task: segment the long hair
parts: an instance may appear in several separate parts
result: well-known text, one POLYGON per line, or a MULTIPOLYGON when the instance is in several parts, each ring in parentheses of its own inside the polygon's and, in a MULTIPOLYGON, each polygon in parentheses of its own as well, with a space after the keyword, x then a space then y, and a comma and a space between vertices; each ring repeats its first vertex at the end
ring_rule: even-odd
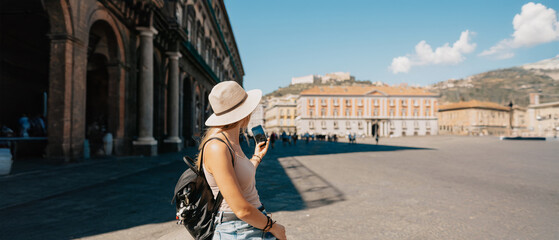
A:
POLYGON ((201 157, 203 149, 202 149, 207 141, 216 134, 223 131, 235 128, 235 127, 240 126, 241 133, 242 131, 243 133, 246 127, 247 127, 250 120, 250 115, 248 115, 248 116, 234 123, 222 126, 213 126, 206 129, 202 136, 202 139, 198 147, 198 154, 196 158, 197 159, 196 164, 199 169, 200 165, 201 160, 202 161, 201 157))

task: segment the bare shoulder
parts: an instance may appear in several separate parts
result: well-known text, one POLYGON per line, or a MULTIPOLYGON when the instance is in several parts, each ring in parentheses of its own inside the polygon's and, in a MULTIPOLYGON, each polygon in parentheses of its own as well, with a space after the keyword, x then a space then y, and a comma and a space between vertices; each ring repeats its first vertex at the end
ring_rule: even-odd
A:
POLYGON ((210 139, 206 144, 206 148, 205 146, 206 151, 222 151, 227 150, 227 147, 225 143, 216 139, 210 139))
POLYGON ((230 159, 230 154, 229 154, 227 145, 225 143, 218 140, 210 140, 208 143, 207 141, 204 151, 206 161, 210 164, 212 163, 210 162, 218 162, 228 160, 230 159))

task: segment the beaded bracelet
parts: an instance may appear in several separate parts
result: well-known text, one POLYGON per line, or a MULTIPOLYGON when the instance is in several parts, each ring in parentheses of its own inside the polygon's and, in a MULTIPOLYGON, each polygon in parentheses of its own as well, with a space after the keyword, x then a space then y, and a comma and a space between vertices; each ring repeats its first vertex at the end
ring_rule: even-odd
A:
POLYGON ((267 217, 267 223, 263 230, 265 232, 269 232, 271 229, 274 223, 276 223, 276 221, 273 221, 269 216, 265 216, 267 217))
POLYGON ((259 162, 262 161, 262 158, 259 156, 255 154, 254 153, 253 157, 257 157, 259 160, 259 162))

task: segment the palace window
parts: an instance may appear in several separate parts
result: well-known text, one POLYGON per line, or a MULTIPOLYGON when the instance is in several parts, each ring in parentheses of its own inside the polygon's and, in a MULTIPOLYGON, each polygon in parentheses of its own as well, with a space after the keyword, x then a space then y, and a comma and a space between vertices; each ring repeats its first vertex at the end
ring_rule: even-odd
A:
POLYGON ((389 102, 389 106, 394 106, 394 99, 390 99, 389 102))
POLYGON ((350 99, 346 99, 345 102, 346 102, 346 106, 351 106, 351 100, 350 99))
POLYGON ((308 99, 309 106, 314 106, 314 99, 308 99))
POLYGON ((360 117, 362 116, 362 109, 358 109, 357 112, 357 116, 360 117))
POLYGON ((413 116, 416 117, 420 116, 419 115, 419 109, 418 108, 414 108, 413 112, 413 116))
POLYGON ((417 129, 419 128, 419 124, 418 121, 414 121, 414 128, 417 129))
POLYGON ((326 99, 322 98, 321 100, 321 104, 322 106, 326 106, 327 104, 327 103, 326 99))
POLYGON ((401 116, 405 117, 407 113, 407 108, 402 108, 401 115, 401 116))
POLYGON ((338 116, 338 109, 333 109, 333 116, 336 117, 338 116))
POLYGON ((202 39, 203 33, 204 31, 200 25, 199 23, 198 26, 198 30, 197 37, 196 46, 198 53, 202 54, 202 49, 203 37, 202 39))
POLYGON ((321 125, 322 129, 326 129, 327 128, 326 121, 321 121, 321 125))
POLYGON ((287 111, 287 116, 290 116, 291 115, 290 110, 290 109, 285 110, 287 111))
POLYGON ((187 23, 187 37, 190 42, 193 42, 193 26, 194 22, 192 14, 188 14, 187 23))
POLYGON ((392 107, 389 111, 389 116, 392 117, 394 116, 394 110, 392 107))
POLYGON ((374 99, 374 105, 375 107, 378 106, 379 102, 378 99, 374 99))
POLYGON ((283 116, 283 109, 280 109, 279 114, 282 118, 283 116))
POLYGON ((313 117, 313 112, 315 111, 311 110, 309 112, 309 117, 313 118, 311 117, 313 117))
POLYGON ((283 122, 284 123, 282 118, 281 120, 280 118, 279 125, 282 126, 283 126, 283 122))
POLYGON ((205 59, 204 59, 209 66, 210 64, 210 68, 211 66, 210 60, 211 62, 210 54, 211 42, 207 37, 206 39, 205 49, 205 53, 204 55, 205 59))
POLYGON ((326 109, 325 108, 321 108, 321 117, 325 117, 326 115, 326 109))
POLYGON ((346 111, 345 115, 348 116, 350 116, 350 113, 351 109, 347 108, 346 111))
POLYGON ((407 128, 406 123, 406 121, 402 121, 402 128, 405 129, 407 128))
POLYGON ((338 99, 334 99, 333 101, 333 105, 335 106, 339 106, 339 104, 338 99))
POLYGON ((430 109, 428 106, 425 110, 425 116, 430 116, 430 109))
POLYGON ((363 100, 361 99, 356 100, 358 101, 358 106, 363 106, 363 100))
POLYGON ((309 121, 309 127, 310 129, 314 129, 314 122, 313 121, 309 121))
POLYGON ((335 121, 333 123, 334 129, 338 129, 339 128, 338 123, 339 122, 335 121))
POLYGON ((378 116, 378 108, 374 108, 373 111, 373 116, 378 116))
POLYGON ((179 26, 180 27, 184 26, 183 25, 183 9, 180 3, 177 2, 176 7, 176 19, 179 26))
POLYGON ((427 129, 430 129, 430 121, 426 121, 425 124, 427 129))
POLYGON ((346 129, 351 129, 351 122, 350 121, 346 121, 346 129))
POLYGON ((359 129, 363 129, 363 123, 362 122, 358 122, 358 127, 359 129))
POLYGON ((401 105, 403 106, 407 106, 407 100, 401 100, 401 105))
POLYGON ((430 106, 430 101, 428 100, 424 103, 426 103, 426 106, 430 106))
POLYGON ((413 100, 413 105, 417 107, 418 105, 419 107, 419 101, 416 99, 413 100))

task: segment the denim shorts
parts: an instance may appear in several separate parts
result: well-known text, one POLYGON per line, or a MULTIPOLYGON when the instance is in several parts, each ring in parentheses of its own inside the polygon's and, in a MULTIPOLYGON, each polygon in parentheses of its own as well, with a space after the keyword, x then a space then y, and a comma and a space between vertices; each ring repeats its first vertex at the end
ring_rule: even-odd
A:
MULTIPOLYGON (((241 220, 237 220, 224 222, 220 222, 219 219, 216 219, 216 225, 214 233, 212 240, 242 240, 246 239, 255 240, 273 240, 277 239, 272 234, 268 232, 264 232, 260 229, 256 228, 241 220)), ((266 214, 265 210, 263 213, 266 214)))

